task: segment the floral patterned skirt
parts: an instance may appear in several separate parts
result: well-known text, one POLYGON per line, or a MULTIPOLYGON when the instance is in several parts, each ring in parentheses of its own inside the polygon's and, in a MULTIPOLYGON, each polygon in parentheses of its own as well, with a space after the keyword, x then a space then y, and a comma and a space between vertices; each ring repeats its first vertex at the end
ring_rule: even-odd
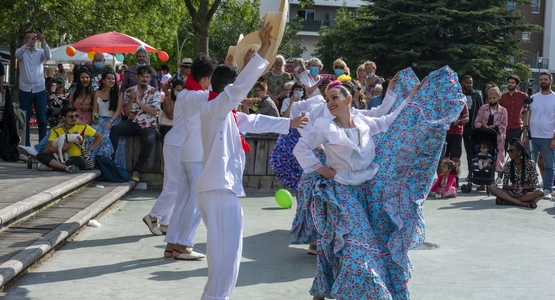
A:
MULTIPOLYGON (((105 129, 104 127, 108 122, 112 118, 106 117, 100 117, 98 124, 93 124, 92 127, 98 132, 104 136, 104 139, 91 153, 94 162, 96 155, 104 156, 110 158, 114 151, 112 144, 110 140, 110 129, 105 129)), ((125 147, 126 142, 125 138, 120 138, 118 148, 115 157, 115 163, 119 166, 124 169, 126 168, 126 164, 125 147)), ((121 115, 113 122, 112 126, 115 126, 121 122, 121 115)), ((91 145, 94 140, 93 138, 87 138, 87 142, 86 144, 87 148, 91 145)))
MULTIPOLYGON (((317 233, 314 227, 314 220, 311 213, 311 210, 313 194, 317 184, 324 179, 318 172, 312 172, 308 173, 303 173, 298 186, 296 198, 297 202, 296 214, 293 221, 291 232, 291 244, 316 244, 317 233)), ((325 153, 320 150, 313 150, 313 152, 324 166, 326 166, 325 157, 325 153)))
POLYGON ((293 154, 293 149, 298 142, 300 135, 296 129, 290 128, 288 134, 280 134, 273 149, 269 158, 269 162, 271 167, 278 179, 284 183, 288 187, 296 191, 303 171, 296 158, 293 154))

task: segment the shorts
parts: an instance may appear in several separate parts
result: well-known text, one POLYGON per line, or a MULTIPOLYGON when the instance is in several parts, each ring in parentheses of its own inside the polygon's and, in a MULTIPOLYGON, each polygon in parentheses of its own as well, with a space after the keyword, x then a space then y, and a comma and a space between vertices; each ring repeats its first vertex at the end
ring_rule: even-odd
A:
POLYGON ((447 145, 446 150, 445 157, 451 158, 460 158, 462 154, 462 135, 448 135, 450 134, 446 135, 446 141, 447 145))

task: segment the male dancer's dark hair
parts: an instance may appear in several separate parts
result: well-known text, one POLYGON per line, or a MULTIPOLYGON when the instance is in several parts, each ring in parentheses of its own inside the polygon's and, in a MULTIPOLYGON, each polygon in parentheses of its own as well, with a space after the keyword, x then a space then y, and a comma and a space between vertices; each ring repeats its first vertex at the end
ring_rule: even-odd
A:
POLYGON ((220 64, 216 68, 212 74, 211 83, 213 91, 219 94, 219 93, 223 92, 224 88, 228 85, 234 83, 238 75, 238 70, 235 66, 220 64))
POLYGON ((218 64, 216 60, 203 53, 199 53, 193 60, 193 63, 191 69, 191 74, 196 82, 200 82, 203 78, 211 76, 215 69, 218 64))

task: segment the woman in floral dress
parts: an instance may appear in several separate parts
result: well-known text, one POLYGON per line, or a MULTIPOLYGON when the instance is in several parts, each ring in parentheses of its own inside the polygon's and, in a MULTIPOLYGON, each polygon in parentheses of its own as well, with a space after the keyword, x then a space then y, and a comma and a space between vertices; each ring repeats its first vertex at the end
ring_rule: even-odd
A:
POLYGON ((77 121, 90 125, 92 124, 92 113, 93 109, 92 98, 94 94, 94 90, 91 84, 91 74, 86 67, 82 67, 76 72, 77 78, 75 79, 76 83, 76 88, 74 92, 70 94, 69 99, 69 105, 75 107, 77 110, 78 117, 77 121))

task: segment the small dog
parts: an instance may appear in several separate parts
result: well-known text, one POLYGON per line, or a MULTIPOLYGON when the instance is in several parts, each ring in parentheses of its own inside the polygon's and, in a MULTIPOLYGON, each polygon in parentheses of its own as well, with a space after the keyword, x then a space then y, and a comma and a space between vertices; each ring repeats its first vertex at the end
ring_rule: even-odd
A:
POLYGON ((52 142, 52 147, 54 147, 58 149, 58 153, 54 153, 54 157, 61 163, 62 163, 69 159, 69 153, 67 152, 63 152, 63 147, 65 142, 67 142, 76 143, 80 145, 83 141, 83 137, 79 134, 64 134, 62 135, 61 135, 52 142))

